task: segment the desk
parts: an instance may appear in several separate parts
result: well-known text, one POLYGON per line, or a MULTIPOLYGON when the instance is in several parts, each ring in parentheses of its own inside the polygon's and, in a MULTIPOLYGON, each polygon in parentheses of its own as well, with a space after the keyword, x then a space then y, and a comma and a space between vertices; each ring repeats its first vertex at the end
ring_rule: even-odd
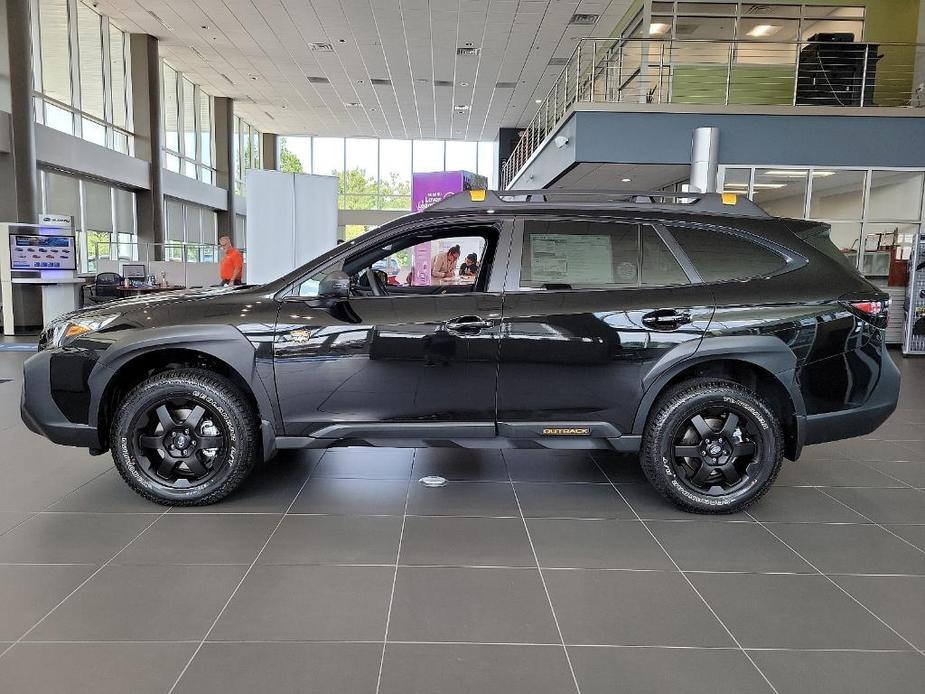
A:
POLYGON ((120 285, 117 288, 120 293, 126 296, 132 296, 178 290, 185 289, 185 286, 176 285, 164 287, 157 285, 147 285, 126 287, 120 285))
MULTIPOLYGON (((39 277, 13 277, 8 283, 4 281, 4 285, 37 285, 41 286, 42 302, 42 314, 43 324, 47 325, 53 319, 70 312, 78 308, 81 287, 84 283, 83 279, 76 277, 43 278, 39 277)), ((12 301, 4 301, 4 335, 15 335, 12 301)), ((4 296, 12 296, 9 292, 5 291, 4 296)))

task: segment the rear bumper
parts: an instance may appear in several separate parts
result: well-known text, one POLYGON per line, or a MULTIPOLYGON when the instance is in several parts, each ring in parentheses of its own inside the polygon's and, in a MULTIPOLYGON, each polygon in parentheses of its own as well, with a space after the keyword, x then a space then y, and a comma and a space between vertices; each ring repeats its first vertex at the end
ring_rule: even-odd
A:
POLYGON ((828 413, 809 415, 805 418, 803 444, 808 445, 857 437, 873 432, 892 414, 897 405, 900 386, 900 373, 885 346, 881 349, 880 374, 877 384, 866 402, 860 407, 828 413))
POLYGON ((47 438, 57 444, 97 449, 102 448, 97 427, 69 421, 55 403, 51 390, 50 369, 51 351, 42 351, 31 357, 24 363, 23 384, 20 407, 21 416, 28 429, 47 438))

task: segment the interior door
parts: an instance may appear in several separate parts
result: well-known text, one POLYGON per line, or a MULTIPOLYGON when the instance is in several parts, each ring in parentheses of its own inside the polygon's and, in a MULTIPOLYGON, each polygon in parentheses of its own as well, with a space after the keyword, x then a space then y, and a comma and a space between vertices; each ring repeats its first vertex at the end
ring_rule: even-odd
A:
POLYGON ((552 425, 574 423, 591 424, 591 436, 613 436, 629 432, 642 391, 642 379, 655 362, 680 343, 701 339, 713 313, 712 293, 700 283, 684 257, 682 265, 671 250, 674 241, 651 224, 593 218, 536 218, 518 221, 505 294, 498 390, 499 432, 511 436, 537 437, 552 425))
POLYGON ((303 289, 287 299, 280 311, 274 353, 279 402, 288 435, 315 435, 345 437, 495 436, 495 396, 500 332, 502 267, 497 269, 500 224, 418 229, 379 247, 361 249, 338 263, 351 278, 351 298, 331 303, 311 295, 318 282, 309 278, 303 289), (459 266, 475 253, 479 270, 475 276, 423 277, 415 271, 425 257, 445 270, 459 266), (498 287, 489 287, 494 276, 498 287), (447 253, 458 246, 459 253, 447 253))

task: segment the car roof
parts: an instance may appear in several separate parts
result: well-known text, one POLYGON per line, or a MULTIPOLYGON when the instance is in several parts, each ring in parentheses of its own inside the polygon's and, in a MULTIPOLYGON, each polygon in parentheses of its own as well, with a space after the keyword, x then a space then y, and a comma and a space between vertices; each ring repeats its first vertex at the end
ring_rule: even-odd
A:
POLYGON ((484 213, 488 212, 505 214, 556 210, 561 211, 578 211, 582 210, 632 212, 653 211, 689 214, 763 218, 767 219, 771 216, 754 202, 734 193, 704 193, 689 191, 678 192, 664 191, 616 191, 544 189, 540 190, 515 190, 503 191, 471 190, 454 194, 428 207, 426 213, 484 213))

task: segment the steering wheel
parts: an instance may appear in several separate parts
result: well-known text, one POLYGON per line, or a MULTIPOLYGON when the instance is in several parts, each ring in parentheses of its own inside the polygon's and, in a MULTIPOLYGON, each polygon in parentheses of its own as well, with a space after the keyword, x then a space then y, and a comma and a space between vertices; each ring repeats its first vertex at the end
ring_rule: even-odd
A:
POLYGON ((371 291, 373 296, 380 297, 385 295, 385 294, 376 272, 372 267, 365 269, 365 274, 371 291))

